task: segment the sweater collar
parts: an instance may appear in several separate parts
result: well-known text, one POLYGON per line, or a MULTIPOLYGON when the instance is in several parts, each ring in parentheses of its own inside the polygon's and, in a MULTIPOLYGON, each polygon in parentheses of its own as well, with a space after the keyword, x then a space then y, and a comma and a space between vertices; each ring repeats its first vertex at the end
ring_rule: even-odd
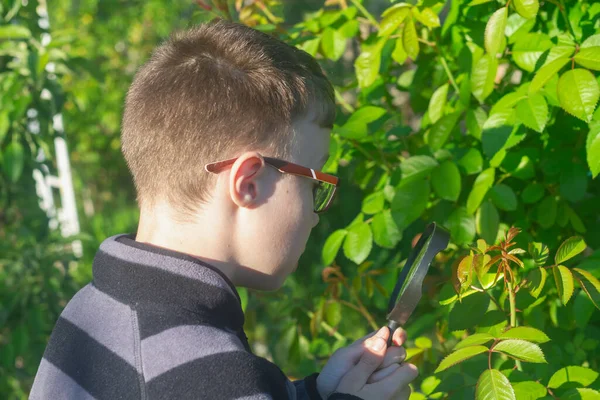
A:
POLYGON ((215 267, 187 254, 145 243, 137 242, 134 234, 121 234, 107 238, 102 242, 93 262, 93 283, 97 288, 124 303, 134 307, 141 304, 155 304, 159 306, 170 306, 181 307, 198 315, 200 320, 237 333, 247 348, 247 341, 243 330, 244 318, 239 294, 230 279, 215 267))

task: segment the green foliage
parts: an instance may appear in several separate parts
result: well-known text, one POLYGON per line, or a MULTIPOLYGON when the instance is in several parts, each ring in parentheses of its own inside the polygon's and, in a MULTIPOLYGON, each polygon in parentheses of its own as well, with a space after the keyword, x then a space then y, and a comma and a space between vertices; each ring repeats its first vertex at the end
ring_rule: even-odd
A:
MULTIPOLYGON (((0 305, 0 391, 10 398, 25 398, 55 318, 76 289, 89 281, 91 261, 100 241, 112 234, 136 230, 135 193, 119 150, 119 124, 125 91, 136 69, 171 31, 219 16, 241 22, 277 36, 315 56, 334 83, 339 109, 332 135, 331 157, 324 170, 340 176, 339 195, 312 234, 298 268, 278 293, 243 292, 247 334, 260 355, 269 356, 293 378, 319 370, 334 351, 384 324, 387 299, 416 237, 431 220, 450 230, 452 244, 434 261, 424 286, 427 293, 407 325, 407 355, 421 370, 413 389, 417 398, 445 399, 584 398, 598 395, 600 296, 600 230, 599 225, 600 123, 598 73, 600 62, 600 6, 589 0, 491 2, 487 0, 394 2, 329 0, 325 2, 231 1, 169 3, 159 0, 120 3, 120 13, 114 13, 114 1, 85 0, 75 7, 65 0, 49 1, 52 41, 43 46, 35 2, 0 0, 0 238, 0 287, 0 305), (42 147, 51 156, 55 131, 51 118, 57 111, 64 114, 82 230, 87 233, 83 259, 75 260, 37 206, 32 170, 41 165, 34 156, 42 147), (30 107, 38 110, 39 135, 28 130, 30 107), (54 62, 56 79, 50 79, 46 64, 54 62), (43 87, 53 94, 51 101, 41 97, 43 87)), ((54 174, 57 165, 50 159, 42 163, 54 174)))

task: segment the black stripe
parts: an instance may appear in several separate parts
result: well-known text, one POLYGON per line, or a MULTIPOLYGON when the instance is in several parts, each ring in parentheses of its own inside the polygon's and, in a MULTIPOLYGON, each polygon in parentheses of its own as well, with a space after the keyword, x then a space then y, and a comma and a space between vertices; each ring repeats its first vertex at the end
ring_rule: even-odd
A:
POLYGON ((244 352, 227 352, 201 358, 172 369, 147 383, 148 396, 152 398, 193 399, 231 399, 262 394, 268 394, 275 399, 289 399, 285 375, 276 365, 263 358, 244 352))
POLYGON ((226 326, 236 331, 240 331, 244 323, 244 315, 240 303, 237 298, 225 289, 161 269, 143 264, 126 262, 99 249, 94 262, 94 286, 103 292, 121 302, 136 308, 141 304, 149 304, 152 308, 159 304, 182 308, 197 314, 202 318, 209 318, 215 326, 226 326))
POLYGON ((43 357, 70 377, 93 396, 97 399, 131 399, 140 397, 138 374, 134 367, 94 339, 85 332, 64 318, 60 317, 54 329, 43 357))

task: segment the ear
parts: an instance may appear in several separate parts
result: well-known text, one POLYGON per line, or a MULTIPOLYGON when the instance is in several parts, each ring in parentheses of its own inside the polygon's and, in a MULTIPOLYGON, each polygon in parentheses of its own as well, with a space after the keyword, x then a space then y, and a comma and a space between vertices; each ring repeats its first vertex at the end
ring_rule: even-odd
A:
POLYGON ((251 208, 256 205, 260 196, 264 183, 258 179, 264 171, 266 167, 263 157, 257 152, 247 152, 238 157, 231 168, 229 187, 230 185, 230 194, 233 202, 240 207, 251 208))

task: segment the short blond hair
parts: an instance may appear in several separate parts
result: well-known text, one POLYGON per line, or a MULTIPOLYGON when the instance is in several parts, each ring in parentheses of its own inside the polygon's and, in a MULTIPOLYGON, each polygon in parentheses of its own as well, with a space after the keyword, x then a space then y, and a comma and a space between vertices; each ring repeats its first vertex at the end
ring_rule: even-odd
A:
POLYGON ((207 200, 215 178, 204 171, 203 164, 233 157, 242 149, 268 149, 271 156, 283 158, 289 156, 293 133, 292 124, 314 109, 320 126, 331 128, 335 117, 334 89, 316 60, 306 52, 289 45, 274 37, 240 24, 217 19, 174 34, 156 48, 147 62, 138 70, 126 96, 121 133, 122 152, 133 177, 139 206, 153 206, 158 198, 166 199, 172 207, 185 215, 191 215, 203 201, 207 200))

